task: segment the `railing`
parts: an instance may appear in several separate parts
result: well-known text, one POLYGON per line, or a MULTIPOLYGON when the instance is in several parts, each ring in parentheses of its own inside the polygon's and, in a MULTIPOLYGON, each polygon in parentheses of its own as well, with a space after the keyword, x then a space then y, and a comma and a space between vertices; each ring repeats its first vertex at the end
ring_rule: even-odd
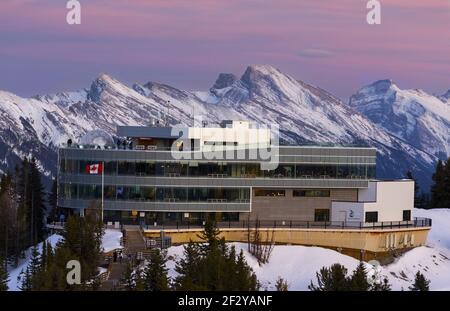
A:
MULTIPOLYGON (((406 221, 395 221, 375 222, 371 223, 367 222, 324 221, 303 221, 289 220, 285 221, 277 220, 273 221, 269 220, 260 220, 257 222, 256 220, 244 221, 222 221, 217 223, 217 228, 243 228, 282 228, 289 229, 294 228, 317 229, 373 229, 371 230, 382 229, 413 228, 430 227, 432 226, 432 220, 428 218, 414 218, 414 220, 406 221)), ((204 225, 204 221, 194 220, 196 221, 176 221, 156 222, 151 225, 146 224, 140 227, 144 230, 154 230, 175 229, 179 230, 188 229, 201 229, 204 225)))

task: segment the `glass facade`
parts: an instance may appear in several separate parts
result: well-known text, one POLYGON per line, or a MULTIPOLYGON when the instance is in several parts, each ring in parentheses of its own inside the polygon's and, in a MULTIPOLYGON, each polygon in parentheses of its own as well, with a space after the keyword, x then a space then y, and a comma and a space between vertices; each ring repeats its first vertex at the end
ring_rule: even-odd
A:
POLYGON ((320 189, 316 190, 314 189, 308 190, 310 189, 300 190, 295 189, 294 191, 293 189, 293 196, 296 197, 330 197, 330 190, 326 190, 320 189))
MULTIPOLYGON (((236 178, 312 178, 335 179, 368 179, 375 178, 375 165, 371 164, 321 164, 288 164, 280 163, 278 167, 274 170, 262 170, 259 163, 238 163, 216 162, 197 162, 193 161, 185 162, 132 161, 107 161, 104 165, 105 175, 120 176, 145 176, 178 177, 218 177, 223 178, 227 177, 236 178)), ((86 166, 91 164, 98 163, 98 161, 75 160, 60 158, 60 172, 71 174, 86 174, 86 166)))
MULTIPOLYGON (((203 188, 181 187, 165 187, 143 186, 133 186, 105 185, 104 194, 105 200, 143 201, 154 202, 229 202, 242 203, 250 201, 250 188, 203 188)), ((101 185, 71 184, 60 184, 59 188, 61 196, 66 199, 75 199, 90 200, 101 199, 101 185)))

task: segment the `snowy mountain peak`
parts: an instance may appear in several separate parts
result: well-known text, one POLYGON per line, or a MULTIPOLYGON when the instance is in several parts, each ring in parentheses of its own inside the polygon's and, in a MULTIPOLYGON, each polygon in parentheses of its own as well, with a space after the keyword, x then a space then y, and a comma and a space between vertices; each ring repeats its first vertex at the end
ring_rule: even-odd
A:
POLYGON ((228 73, 220 73, 213 86, 212 89, 222 89, 228 87, 230 87, 233 83, 237 81, 238 79, 234 74, 228 73))
POLYGON ((446 104, 441 98, 431 95, 420 89, 415 89, 405 90, 401 89, 390 80, 380 80, 368 86, 364 87, 350 98, 349 105, 367 117, 373 122, 382 127, 392 134, 423 150, 425 150, 439 157, 447 157, 450 153, 450 105, 446 104))
MULTIPOLYGON (((61 142, 71 138, 76 140, 90 130, 101 129, 114 134, 117 125, 147 125, 158 119, 172 124, 181 123, 191 125, 193 115, 215 123, 223 119, 238 120, 248 120, 264 125, 279 124, 281 141, 292 143, 311 143, 362 144, 377 147, 381 158, 378 177, 400 177, 409 169, 414 168, 416 177, 428 181, 435 158, 422 150, 445 150, 446 140, 450 135, 435 135, 429 131, 422 134, 431 136, 418 139, 413 144, 408 142, 396 131, 389 132, 366 117, 350 108, 335 97, 321 89, 297 80, 269 65, 254 65, 248 67, 240 79, 230 74, 221 74, 211 90, 195 92, 181 90, 172 86, 155 82, 127 86, 105 74, 101 74, 88 88, 80 91, 41 96, 33 99, 22 98, 6 92, 0 92, 0 160, 0 172, 13 167, 22 155, 33 154, 42 162, 42 166, 48 174, 55 170, 56 156, 55 149, 61 142), (430 148, 426 141, 438 147, 430 148)), ((387 100, 389 105, 380 106, 391 107, 387 114, 395 113, 391 100, 395 101, 397 92, 404 98, 416 98, 410 104, 398 106, 414 113, 399 117, 400 128, 405 125, 400 122, 406 117, 408 130, 414 131, 414 125, 426 109, 417 103, 418 98, 426 98, 430 106, 439 107, 431 98, 398 89, 391 80, 383 80, 373 83, 368 97, 370 86, 364 88, 365 92, 360 93, 353 103, 359 107, 364 107, 363 102, 375 107, 387 100), (388 96, 393 89, 394 96, 388 96)), ((445 133, 450 127, 436 119, 430 119, 429 124, 436 127, 437 133, 445 133)), ((441 100, 436 99, 442 105, 450 107, 441 100)), ((397 123, 392 118, 387 124, 397 123)))
POLYGON ((441 96, 442 99, 444 99, 444 101, 448 101, 450 104, 450 88, 446 93, 441 96))

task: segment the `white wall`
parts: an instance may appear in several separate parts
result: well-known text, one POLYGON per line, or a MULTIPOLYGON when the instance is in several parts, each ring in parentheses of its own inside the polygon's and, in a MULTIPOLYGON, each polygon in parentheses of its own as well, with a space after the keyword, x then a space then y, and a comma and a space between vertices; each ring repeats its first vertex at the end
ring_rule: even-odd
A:
POLYGON ((413 217, 412 212, 414 204, 414 181, 410 180, 399 180, 397 181, 381 181, 375 182, 377 186, 376 197, 376 203, 369 203, 364 205, 365 212, 372 211, 378 211, 378 221, 403 221, 403 210, 411 210, 411 217, 413 217))
POLYGON ((403 210, 411 210, 411 219, 413 219, 414 191, 414 181, 410 180, 398 180, 396 181, 370 181, 368 189, 360 189, 358 196, 359 202, 332 202, 331 213, 331 221, 365 221, 365 213, 372 211, 378 212, 378 222, 403 221, 403 210), (350 217, 351 213, 354 217, 350 217), (345 214, 345 220, 343 219, 345 214))
POLYGON ((358 222, 364 221, 364 203, 358 202, 332 202, 332 207, 330 213, 331 222, 332 221, 358 222))
POLYGON ((188 139, 200 139, 200 145, 203 146, 205 141, 228 142, 238 142, 238 145, 248 145, 261 144, 266 145, 270 144, 271 134, 270 129, 249 128, 249 122, 239 122, 237 121, 232 124, 233 127, 222 128, 218 127, 202 128, 195 127, 197 128, 189 127, 188 139))

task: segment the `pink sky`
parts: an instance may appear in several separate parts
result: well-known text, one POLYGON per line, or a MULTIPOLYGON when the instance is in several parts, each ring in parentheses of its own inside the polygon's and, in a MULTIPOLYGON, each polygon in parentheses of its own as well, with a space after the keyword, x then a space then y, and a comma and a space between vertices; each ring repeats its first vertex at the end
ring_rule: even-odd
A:
POLYGON ((366 24, 365 17, 367 12, 365 0, 221 0, 135 0, 121 1, 99 0, 82 0, 82 25, 70 26, 65 23, 66 13, 65 0, 0 0, 0 88, 26 96, 85 87, 103 71, 126 83, 154 81, 163 82, 185 89, 209 89, 219 72, 230 72, 241 75, 248 64, 270 64, 295 77, 328 90, 345 100, 362 86, 379 79, 391 78, 404 88, 421 88, 440 95, 450 88, 450 0, 405 1, 399 0, 382 0, 382 24, 375 26, 366 24))

